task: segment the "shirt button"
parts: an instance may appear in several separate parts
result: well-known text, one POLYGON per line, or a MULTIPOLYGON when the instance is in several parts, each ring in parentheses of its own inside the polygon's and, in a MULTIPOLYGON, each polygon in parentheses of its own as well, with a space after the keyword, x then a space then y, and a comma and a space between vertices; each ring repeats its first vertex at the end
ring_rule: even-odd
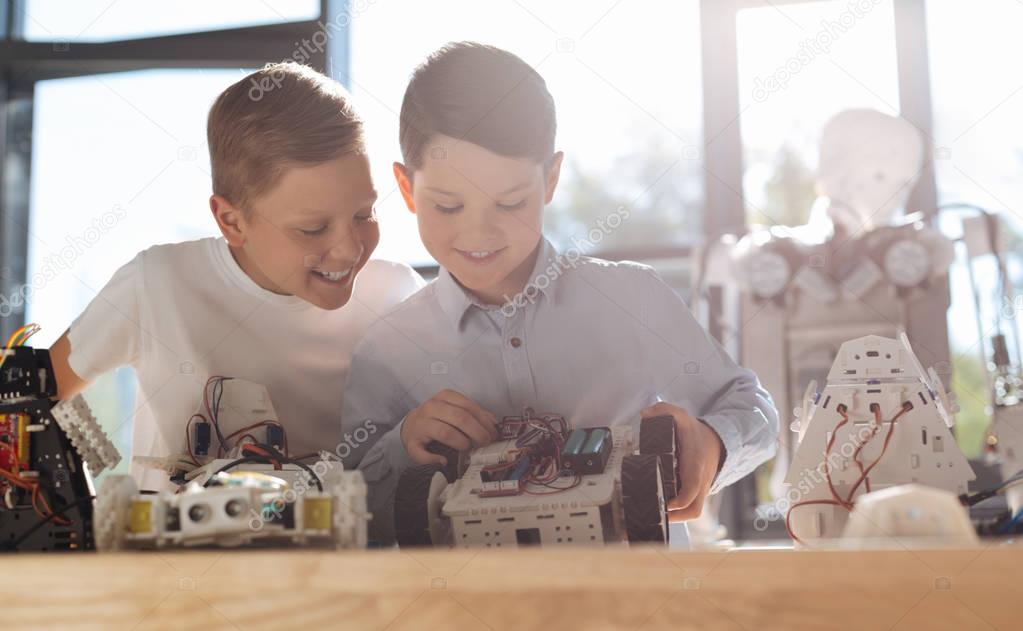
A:
POLYGON ((517 337, 513 337, 512 339, 511 337, 510 343, 512 347, 517 348, 521 346, 521 339, 517 337))

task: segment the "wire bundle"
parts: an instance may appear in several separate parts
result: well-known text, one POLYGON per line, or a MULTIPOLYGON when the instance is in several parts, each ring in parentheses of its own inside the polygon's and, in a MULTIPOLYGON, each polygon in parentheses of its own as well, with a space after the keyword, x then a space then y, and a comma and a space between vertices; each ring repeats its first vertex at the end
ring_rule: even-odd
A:
POLYGON ((268 426, 276 426, 280 428, 283 438, 283 446, 285 457, 290 454, 287 439, 287 434, 283 426, 276 420, 268 419, 246 426, 225 436, 220 428, 219 421, 220 404, 223 396, 223 383, 233 378, 216 375, 209 378, 206 383, 203 393, 203 403, 204 413, 197 413, 192 415, 185 427, 186 443, 189 458, 195 466, 202 466, 194 452, 192 444, 192 429, 194 421, 198 419, 211 424, 218 439, 217 458, 222 457, 234 447, 238 447, 244 440, 249 439, 253 445, 260 442, 250 433, 255 429, 268 426), (234 445, 229 442, 237 438, 234 445))
POLYGON ((546 491, 523 489, 525 493, 532 495, 547 495, 564 491, 576 487, 582 480, 577 474, 568 486, 557 486, 553 484, 561 477, 562 463, 561 455, 568 432, 568 426, 563 416, 550 414, 535 417, 528 409, 522 417, 506 418, 503 423, 521 424, 520 434, 515 443, 516 448, 509 453, 510 457, 507 462, 484 467, 481 473, 494 476, 517 468, 524 459, 528 458, 530 462, 529 468, 521 479, 524 484, 545 487, 546 491))
POLYGON ((879 404, 875 403, 870 404, 870 409, 874 415, 874 422, 871 426, 871 434, 855 449, 852 458, 861 474, 845 496, 841 496, 835 487, 831 476, 830 463, 830 455, 838 435, 838 430, 849 422, 848 410, 844 404, 840 404, 836 409, 841 418, 832 431, 832 435, 826 446, 824 457, 824 468, 831 499, 806 500, 797 502, 791 506, 786 514, 785 525, 789 535, 796 543, 803 543, 794 533, 791 526, 791 517, 793 510, 799 507, 811 505, 827 505, 838 506, 850 512, 854 505, 854 495, 861 485, 865 486, 866 491, 870 492, 869 474, 883 458, 889 446, 898 420, 913 408, 912 402, 904 401, 899 412, 888 421, 889 425, 880 454, 866 467, 859 459, 860 452, 879 433, 883 423, 879 404))
MULTIPOLYGON (((9 338, 3 348, 8 349, 22 346, 33 336, 42 329, 37 323, 29 323, 15 330, 9 338)), ((6 361, 6 353, 0 353, 0 369, 6 361)))

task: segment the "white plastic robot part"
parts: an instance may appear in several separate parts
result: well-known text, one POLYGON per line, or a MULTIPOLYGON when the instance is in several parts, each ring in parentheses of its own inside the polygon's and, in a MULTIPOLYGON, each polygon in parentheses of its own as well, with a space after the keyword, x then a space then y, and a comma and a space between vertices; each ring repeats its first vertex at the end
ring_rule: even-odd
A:
POLYGON ((74 447, 93 475, 98 474, 107 468, 112 468, 120 462, 121 456, 105 433, 83 397, 77 395, 71 399, 62 401, 52 408, 51 412, 58 425, 66 434, 74 447))
POLYGON ((333 499, 333 520, 335 544, 338 548, 347 548, 364 549, 368 543, 368 523, 372 517, 367 508, 367 488, 361 471, 340 471, 334 475, 328 475, 324 480, 325 490, 331 494, 333 499))
POLYGON ((844 545, 854 547, 898 546, 903 548, 917 546, 978 546, 978 539, 967 512, 954 493, 917 484, 907 484, 892 487, 863 495, 857 500, 843 533, 844 545))
POLYGON ((105 478, 99 488, 93 518, 93 532, 96 549, 101 552, 114 551, 124 548, 126 530, 132 499, 138 492, 138 488, 133 478, 127 475, 112 475, 105 478))
POLYGON ((923 162, 923 143, 919 132, 906 120, 869 109, 851 109, 840 112, 828 121, 822 130, 817 178, 818 188, 835 202, 828 211, 832 219, 852 234, 890 223, 897 210, 905 204, 923 162))

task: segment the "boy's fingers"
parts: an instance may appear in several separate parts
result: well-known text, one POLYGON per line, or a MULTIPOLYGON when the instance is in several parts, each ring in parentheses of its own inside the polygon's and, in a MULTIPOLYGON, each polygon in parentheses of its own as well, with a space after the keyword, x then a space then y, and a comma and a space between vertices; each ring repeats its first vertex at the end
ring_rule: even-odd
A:
POLYGON ((454 390, 445 390, 438 393, 437 397, 441 400, 449 404, 463 409, 473 415, 493 440, 498 437, 497 424, 497 419, 493 414, 485 410, 470 398, 454 390))
POLYGON ((659 402, 642 410, 640 413, 641 418, 650 418, 660 416, 671 416, 678 420, 677 413, 680 409, 666 402, 659 402))
POLYGON ((437 464, 443 466, 446 464, 446 457, 430 452, 426 449, 425 444, 417 441, 409 445, 408 452, 411 459, 418 464, 437 464))
POLYGON ((487 428, 489 422, 480 420, 465 408, 443 401, 438 401, 435 408, 431 412, 431 416, 447 423, 463 433, 472 440, 474 446, 483 446, 489 444, 494 438, 487 428))
POLYGON ((704 491, 697 494, 695 498, 684 506, 681 501, 672 500, 667 506, 669 523, 675 523, 697 518, 702 512, 703 505, 708 492, 704 491))
POLYGON ((459 427, 442 418, 434 418, 427 419, 427 423, 423 429, 427 445, 430 440, 435 440, 459 451, 465 451, 472 448, 472 442, 467 434, 459 427))

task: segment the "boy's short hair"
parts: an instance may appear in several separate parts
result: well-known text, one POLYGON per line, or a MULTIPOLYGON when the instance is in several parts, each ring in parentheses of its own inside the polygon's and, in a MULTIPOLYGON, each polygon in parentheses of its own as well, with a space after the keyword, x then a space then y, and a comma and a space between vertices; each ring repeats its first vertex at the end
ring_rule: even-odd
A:
POLYGON ((227 88, 217 99, 209 112, 207 130, 214 193, 222 196, 243 210, 247 203, 275 186, 287 167, 318 165, 346 154, 364 152, 363 124, 352 106, 350 94, 337 82, 309 67, 292 62, 269 64, 227 88))
POLYGON ((431 54, 413 73, 404 97, 400 118, 399 141, 405 165, 412 170, 420 168, 431 137, 439 134, 470 142, 503 156, 532 159, 549 167, 553 158, 556 129, 555 104, 543 78, 530 66, 514 54, 495 47, 472 42, 459 42, 448 44, 431 54))

